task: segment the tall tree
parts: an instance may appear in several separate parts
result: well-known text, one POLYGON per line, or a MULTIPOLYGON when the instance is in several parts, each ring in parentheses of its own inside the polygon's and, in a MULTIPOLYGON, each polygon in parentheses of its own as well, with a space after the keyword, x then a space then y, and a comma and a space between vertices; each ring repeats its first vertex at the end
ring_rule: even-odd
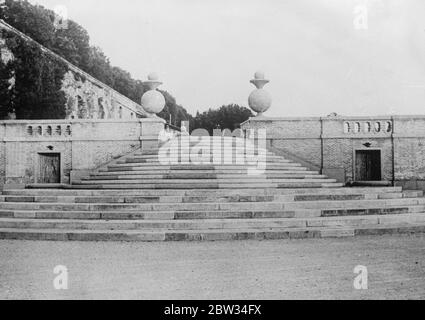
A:
POLYGON ((159 91, 164 95, 166 102, 166 103, 165 107, 162 112, 159 113, 158 116, 164 119, 168 122, 169 122, 171 117, 171 124, 176 126, 180 126, 181 122, 184 121, 190 121, 191 117, 191 115, 181 106, 176 103, 176 100, 169 92, 165 91, 159 91))
POLYGON ((10 63, 14 73, 15 84, 3 97, 10 97, 10 103, 8 108, 14 110, 18 119, 51 119, 64 118, 65 114, 65 94, 61 91, 62 79, 67 70, 65 63, 58 61, 42 51, 36 44, 28 42, 21 38, 11 36, 5 39, 8 47, 12 52, 14 56, 14 60, 10 63))

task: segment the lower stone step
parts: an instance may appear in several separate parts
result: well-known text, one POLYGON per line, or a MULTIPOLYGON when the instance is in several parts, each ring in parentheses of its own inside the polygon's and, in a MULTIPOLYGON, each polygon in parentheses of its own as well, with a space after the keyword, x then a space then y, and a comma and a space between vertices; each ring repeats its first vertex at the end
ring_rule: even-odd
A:
POLYGON ((156 211, 148 210, 99 210, 94 211, 82 210, 59 210, 54 208, 33 210, 29 209, 14 209, 16 210, 4 209, 0 210, 0 218, 31 219, 79 220, 83 219, 86 220, 199 220, 222 219, 288 219, 295 218, 300 219, 324 217, 327 218, 350 217, 355 217, 379 215, 380 216, 410 214, 425 212, 425 205, 416 205, 418 206, 394 207, 388 207, 361 209, 356 208, 332 210, 320 209, 279 210, 256 208, 258 209, 232 210, 201 210, 171 211, 160 210, 156 211))
POLYGON ((333 194, 330 191, 329 194, 283 195, 256 195, 232 194, 192 196, 178 195, 160 195, 156 196, 130 195, 115 195, 93 196, 53 195, 46 195, 44 196, 24 194, 19 195, 4 195, 0 196, 0 202, 17 202, 56 203, 183 203, 228 202, 271 202, 275 201, 280 202, 297 201, 295 202, 308 201, 327 201, 332 200, 336 201, 351 200, 393 199, 414 198, 413 194, 397 193, 387 193, 365 194, 358 193, 348 194, 333 194))
POLYGON ((265 230, 259 229, 215 230, 177 231, 114 231, 68 230, 59 230, 53 229, 49 230, 29 229, 21 230, 4 228, 0 229, 0 239, 5 240, 71 241, 125 241, 129 242, 138 241, 150 242, 163 241, 224 241, 247 240, 270 240, 344 237, 393 234, 402 234, 425 233, 425 223, 395 223, 397 224, 364 226, 351 228, 343 227, 315 228, 273 228, 265 230))
POLYGON ((220 219, 198 220, 135 220, 131 221, 127 220, 117 220, 113 221, 105 220, 86 220, 22 219, 0 218, 0 228, 10 229, 14 228, 22 230, 25 229, 48 229, 71 230, 85 230, 102 231, 109 230, 113 231, 122 230, 156 230, 179 231, 184 230, 188 231, 203 230, 251 229, 252 228, 264 230, 278 228, 297 228, 320 227, 352 227, 367 226, 398 223, 425 223, 425 213, 414 214, 379 216, 379 215, 359 217, 345 217, 325 218, 321 217, 301 219, 297 218, 291 219, 220 219))

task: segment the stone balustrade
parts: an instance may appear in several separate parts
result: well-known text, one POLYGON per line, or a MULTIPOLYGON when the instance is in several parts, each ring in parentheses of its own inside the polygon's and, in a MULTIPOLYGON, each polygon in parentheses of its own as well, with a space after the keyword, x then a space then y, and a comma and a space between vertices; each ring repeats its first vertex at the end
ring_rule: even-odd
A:
POLYGON ((392 121, 379 121, 381 120, 367 121, 360 120, 358 121, 347 121, 343 122, 343 130, 345 134, 392 134, 393 130, 393 126, 392 121))

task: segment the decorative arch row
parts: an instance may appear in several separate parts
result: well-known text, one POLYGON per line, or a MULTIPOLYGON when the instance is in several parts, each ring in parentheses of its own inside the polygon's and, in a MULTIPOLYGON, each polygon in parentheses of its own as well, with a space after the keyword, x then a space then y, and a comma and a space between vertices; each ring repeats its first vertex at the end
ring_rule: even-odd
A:
POLYGON ((353 134, 362 133, 391 133, 393 130, 392 122, 390 121, 375 121, 373 122, 369 121, 361 122, 355 121, 357 122, 344 122, 344 133, 348 134, 349 133, 355 133, 353 134))
POLYGON ((40 125, 36 126, 27 126, 27 136, 47 136, 45 137, 54 136, 71 136, 72 134, 72 130, 70 125, 63 126, 59 125, 54 126, 50 125, 40 125))

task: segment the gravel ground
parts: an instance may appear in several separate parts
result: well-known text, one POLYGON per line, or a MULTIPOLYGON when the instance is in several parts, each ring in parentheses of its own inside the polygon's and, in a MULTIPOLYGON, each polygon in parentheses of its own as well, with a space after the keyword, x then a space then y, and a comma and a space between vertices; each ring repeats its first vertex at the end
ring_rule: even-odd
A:
POLYGON ((132 243, 97 242, 52 242, 0 241, 0 299, 208 299, 409 299, 425 299, 425 235, 395 236, 365 237, 342 239, 327 239, 268 241, 214 242, 132 243), (55 290, 53 284, 55 276, 53 270, 56 265, 65 265, 69 272, 69 290, 55 290), (356 265, 367 266, 369 277, 368 290, 355 290, 353 284, 355 276, 353 271, 356 265))

